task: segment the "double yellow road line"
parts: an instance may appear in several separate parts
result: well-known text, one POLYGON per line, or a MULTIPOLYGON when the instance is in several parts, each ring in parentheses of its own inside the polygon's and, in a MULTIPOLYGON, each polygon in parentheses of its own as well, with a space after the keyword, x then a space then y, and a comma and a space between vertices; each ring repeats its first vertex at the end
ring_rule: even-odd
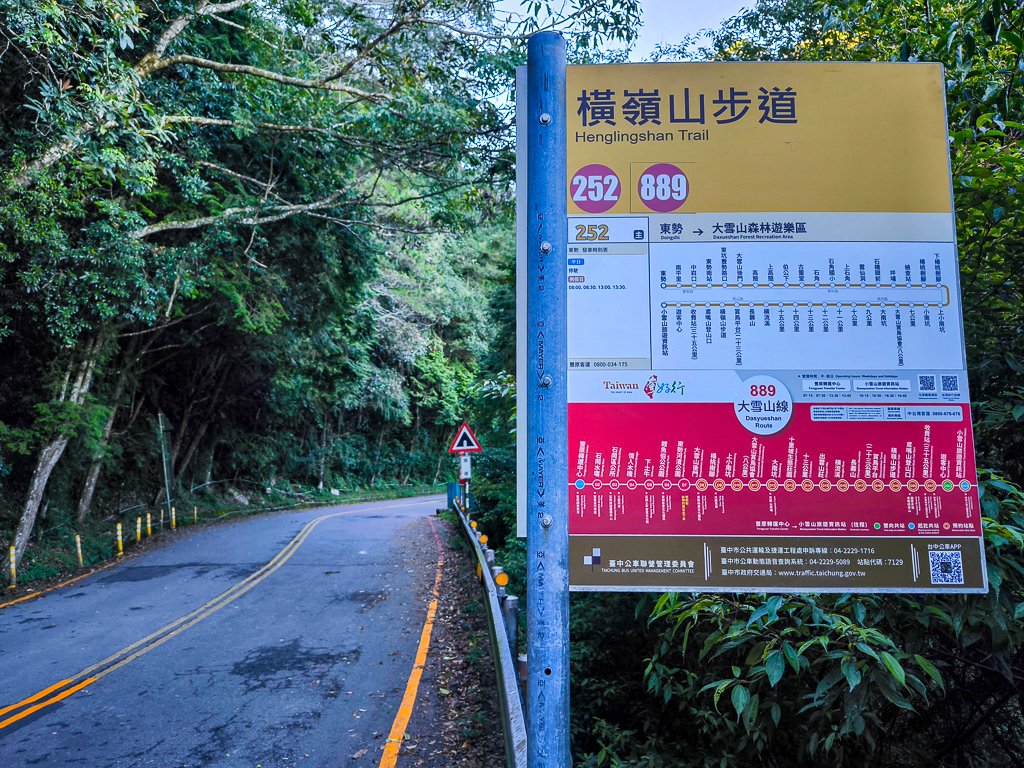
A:
MULTIPOLYGON (((319 524, 329 519, 358 513, 365 510, 348 510, 321 516, 311 521, 270 561, 253 574, 193 611, 158 629, 146 637, 122 649, 71 677, 48 687, 19 702, 0 709, 0 730, 5 728, 40 710, 59 702, 155 649, 226 606, 248 592, 271 575, 293 556, 297 550, 319 524)), ((403 504, 393 508, 413 505, 403 504)))

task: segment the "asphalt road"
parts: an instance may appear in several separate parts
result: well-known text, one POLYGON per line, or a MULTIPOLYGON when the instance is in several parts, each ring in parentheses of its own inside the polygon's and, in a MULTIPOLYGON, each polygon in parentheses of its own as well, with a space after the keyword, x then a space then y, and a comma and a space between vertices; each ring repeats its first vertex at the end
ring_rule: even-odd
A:
POLYGON ((376 765, 405 691, 435 580, 439 547, 428 519, 444 499, 431 497, 280 513, 178 533, 172 542, 46 596, 0 610, 0 767, 73 766, 246 767, 376 765), (27 709, 80 687, 65 698, 12 722, 27 709), (43 698, 9 708, 51 687, 43 698))

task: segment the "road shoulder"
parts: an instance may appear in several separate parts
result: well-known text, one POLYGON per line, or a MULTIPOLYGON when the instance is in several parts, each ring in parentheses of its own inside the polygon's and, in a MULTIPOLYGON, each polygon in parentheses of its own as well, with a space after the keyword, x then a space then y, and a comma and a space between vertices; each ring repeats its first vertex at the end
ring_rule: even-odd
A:
POLYGON ((419 696, 398 761, 399 768, 494 768, 504 764, 503 742, 497 703, 497 689, 482 591, 465 543, 452 523, 439 519, 434 521, 445 547, 445 560, 433 639, 424 672, 419 696))

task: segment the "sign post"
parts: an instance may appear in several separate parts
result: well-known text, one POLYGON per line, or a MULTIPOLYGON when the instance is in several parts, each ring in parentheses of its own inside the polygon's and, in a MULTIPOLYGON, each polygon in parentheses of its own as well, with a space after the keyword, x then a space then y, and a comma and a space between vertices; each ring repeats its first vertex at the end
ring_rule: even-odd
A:
POLYGON ((460 470, 459 474, 460 480, 463 486, 463 497, 468 502, 470 490, 471 470, 471 454, 464 453, 459 455, 460 463, 460 470))
POLYGON ((569 745, 568 541, 567 399, 566 326, 566 167, 565 42, 558 33, 544 32, 531 36, 528 46, 526 127, 528 160, 527 167, 527 366, 520 384, 527 392, 527 634, 529 663, 526 698, 528 721, 528 765, 532 768, 563 768, 571 763, 569 745))
POLYGON ((464 510, 468 509, 469 499, 469 490, 471 474, 471 459, 470 454, 482 452, 482 446, 467 422, 463 421, 449 447, 449 453, 458 455, 460 460, 460 506, 464 510))

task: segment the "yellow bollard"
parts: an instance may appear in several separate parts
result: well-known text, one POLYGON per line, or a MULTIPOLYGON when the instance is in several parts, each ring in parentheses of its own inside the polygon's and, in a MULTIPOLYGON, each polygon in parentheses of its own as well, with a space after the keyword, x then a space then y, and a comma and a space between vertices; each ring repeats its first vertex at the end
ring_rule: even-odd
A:
POLYGON ((198 519, 197 512, 197 508, 198 507, 194 506, 193 511, 193 523, 197 525, 198 519))
POLYGON ((78 564, 80 568, 84 567, 84 563, 81 544, 81 539, 80 535, 76 534, 75 537, 76 549, 78 564))
POLYGON ((137 516, 136 525, 136 539, 137 543, 140 542, 142 537, 141 532, 141 516, 137 516))
POLYGON ((172 530, 176 529, 176 508, 172 506, 170 513, 170 522, 172 530))
POLYGON ((152 520, 151 513, 147 512, 146 515, 146 533, 147 537, 152 536, 152 520))
POLYGON ((11 583, 9 586, 10 590, 17 587, 16 555, 16 547, 11 545, 9 554, 10 558, 10 577, 11 583))
POLYGON ((122 523, 117 523, 116 527, 117 541, 117 545, 118 549, 117 556, 122 556, 123 554, 122 523))

